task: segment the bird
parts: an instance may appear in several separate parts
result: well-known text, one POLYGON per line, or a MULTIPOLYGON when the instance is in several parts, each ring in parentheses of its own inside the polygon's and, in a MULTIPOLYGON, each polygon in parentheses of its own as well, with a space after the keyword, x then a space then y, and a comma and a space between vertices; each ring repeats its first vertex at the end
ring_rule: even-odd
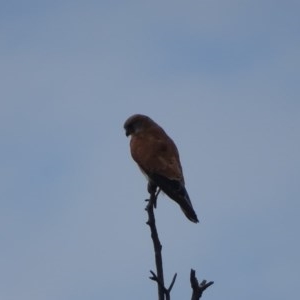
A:
POLYGON ((131 136, 130 143, 130 150, 132 158, 137 164, 142 172, 146 177, 148 181, 148 189, 149 193, 162 190, 161 191, 178 204, 187 218, 194 223, 199 223, 198 218, 194 210, 186 188, 178 150, 174 142, 167 134, 161 126, 160 126, 148 116, 141 114, 134 114, 125 121, 124 126, 126 137, 131 136))

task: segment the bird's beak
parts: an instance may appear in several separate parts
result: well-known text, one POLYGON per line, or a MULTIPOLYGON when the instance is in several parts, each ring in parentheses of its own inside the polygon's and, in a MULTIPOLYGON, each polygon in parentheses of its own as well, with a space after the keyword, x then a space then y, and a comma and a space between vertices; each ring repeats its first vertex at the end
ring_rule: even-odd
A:
POLYGON ((130 133, 126 128, 125 133, 127 137, 131 134, 130 133))

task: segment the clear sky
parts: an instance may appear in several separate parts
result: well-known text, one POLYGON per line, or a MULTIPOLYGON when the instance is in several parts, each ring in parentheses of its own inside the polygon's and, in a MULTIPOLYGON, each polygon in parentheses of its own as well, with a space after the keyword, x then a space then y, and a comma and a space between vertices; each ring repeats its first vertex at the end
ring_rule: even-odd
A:
POLYGON ((161 125, 175 141, 180 151, 187 189, 201 223, 196 225, 186 219, 177 205, 165 196, 159 198, 156 215, 163 251, 166 282, 177 272, 178 278, 172 292, 172 300, 190 299, 189 270, 195 268, 199 279, 215 280, 202 298, 207 300, 232 299, 299 299, 300 258, 299 222, 300 174, 300 73, 300 4, 298 0, 277 1, 272 0, 114 1, 34 1, 2 0, 0 12, 0 233, 0 300, 156 299, 156 285, 148 279, 150 269, 154 269, 154 256, 145 212, 146 182, 129 155, 129 140, 124 136, 123 124, 127 117, 135 113, 147 114, 161 125))

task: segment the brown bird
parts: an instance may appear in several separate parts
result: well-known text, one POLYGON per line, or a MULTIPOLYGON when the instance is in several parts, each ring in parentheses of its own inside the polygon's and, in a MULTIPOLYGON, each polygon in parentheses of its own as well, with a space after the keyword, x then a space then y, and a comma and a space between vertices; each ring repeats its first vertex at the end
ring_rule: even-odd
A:
POLYGON ((178 204, 186 216, 189 220, 196 223, 199 222, 185 187, 185 183, 179 156, 179 153, 175 144, 173 141, 160 126, 147 116, 139 114, 135 114, 127 119, 124 125, 124 128, 127 136, 131 135, 130 148, 132 157, 148 179, 148 192, 155 191, 158 187, 167 195, 178 204))

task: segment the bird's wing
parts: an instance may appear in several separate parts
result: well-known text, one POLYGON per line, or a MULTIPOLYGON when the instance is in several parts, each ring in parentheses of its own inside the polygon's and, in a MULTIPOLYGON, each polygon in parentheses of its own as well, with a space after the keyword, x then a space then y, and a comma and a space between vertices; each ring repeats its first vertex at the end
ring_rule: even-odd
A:
POLYGON ((171 180, 177 180, 184 183, 184 180, 182 172, 182 168, 180 163, 179 154, 175 144, 164 132, 157 131, 153 131, 133 137, 131 141, 131 153, 133 158, 144 172, 151 178, 151 174, 156 174, 167 178, 171 180))

